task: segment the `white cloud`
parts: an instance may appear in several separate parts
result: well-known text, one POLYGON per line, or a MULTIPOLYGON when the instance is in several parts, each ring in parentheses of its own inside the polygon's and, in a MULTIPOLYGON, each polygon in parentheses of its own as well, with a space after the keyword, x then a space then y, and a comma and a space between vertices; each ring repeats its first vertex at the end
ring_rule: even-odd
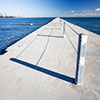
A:
POLYGON ((72 17, 100 17, 100 8, 98 8, 93 10, 85 9, 82 11, 74 11, 76 10, 69 11, 70 13, 69 14, 67 13, 63 16, 72 17))
POLYGON ((78 13, 73 13, 68 16, 75 17, 99 17, 100 15, 100 13, 92 12, 87 12, 85 13, 82 12, 78 13))
POLYGON ((75 10, 70 11, 73 13, 75 13, 75 10))
POLYGON ((100 8, 97 8, 94 10, 99 11, 100 11, 100 8))

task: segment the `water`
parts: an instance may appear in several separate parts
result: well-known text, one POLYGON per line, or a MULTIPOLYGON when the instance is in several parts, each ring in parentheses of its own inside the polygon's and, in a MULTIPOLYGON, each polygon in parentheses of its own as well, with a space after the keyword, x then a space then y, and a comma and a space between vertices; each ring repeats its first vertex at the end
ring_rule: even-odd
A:
POLYGON ((82 18, 76 18, 78 17, 74 18, 62 18, 65 19, 67 21, 68 21, 74 24, 84 28, 99 35, 100 35, 100 17, 92 17, 84 18, 86 17, 82 18))
POLYGON ((42 26, 43 25, 47 24, 49 22, 55 18, 0 18, 0 54, 4 53, 4 51, 7 47, 11 45, 17 41, 21 39, 27 35, 31 33, 42 26))

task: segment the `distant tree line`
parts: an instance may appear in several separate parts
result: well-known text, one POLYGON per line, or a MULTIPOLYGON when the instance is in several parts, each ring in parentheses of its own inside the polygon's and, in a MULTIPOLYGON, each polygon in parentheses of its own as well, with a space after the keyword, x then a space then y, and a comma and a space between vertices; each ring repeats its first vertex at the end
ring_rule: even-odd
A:
POLYGON ((4 15, 0 13, 0 18, 17 18, 14 16, 9 16, 5 15, 4 17, 4 15))

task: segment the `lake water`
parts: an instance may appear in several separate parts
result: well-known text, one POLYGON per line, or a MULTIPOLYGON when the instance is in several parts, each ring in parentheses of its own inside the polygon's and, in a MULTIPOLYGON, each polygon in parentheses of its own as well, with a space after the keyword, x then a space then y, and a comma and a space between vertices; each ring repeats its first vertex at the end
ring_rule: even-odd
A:
POLYGON ((79 26, 84 28, 99 35, 100 35, 100 17, 85 17, 81 18, 75 17, 77 18, 73 17, 75 18, 63 18, 63 19, 72 23, 79 26))
POLYGON ((2 54, 7 47, 11 45, 17 41, 21 39, 27 35, 31 33, 42 26, 46 24, 55 18, 0 18, 0 54, 2 54))

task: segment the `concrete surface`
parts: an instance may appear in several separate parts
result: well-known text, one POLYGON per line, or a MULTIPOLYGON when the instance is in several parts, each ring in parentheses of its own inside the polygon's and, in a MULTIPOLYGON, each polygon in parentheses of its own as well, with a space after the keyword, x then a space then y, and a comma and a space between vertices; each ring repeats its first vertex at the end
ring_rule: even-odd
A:
POLYGON ((100 36, 96 35, 95 34, 68 22, 65 22, 70 26, 66 26, 66 34, 67 34, 63 39, 63 32, 61 28, 61 24, 59 22, 59 18, 56 18, 51 22, 32 33, 16 43, 8 48, 7 50, 8 52, 3 55, 0 56, 0 100, 99 100, 100 98, 100 45, 99 40, 100 42, 100 36), (84 80, 84 85, 80 86, 75 85, 74 80, 75 80, 76 62, 77 51, 78 37, 79 36, 70 28, 71 27, 76 31, 80 33, 88 33, 89 35, 87 47, 86 64, 84 80))

